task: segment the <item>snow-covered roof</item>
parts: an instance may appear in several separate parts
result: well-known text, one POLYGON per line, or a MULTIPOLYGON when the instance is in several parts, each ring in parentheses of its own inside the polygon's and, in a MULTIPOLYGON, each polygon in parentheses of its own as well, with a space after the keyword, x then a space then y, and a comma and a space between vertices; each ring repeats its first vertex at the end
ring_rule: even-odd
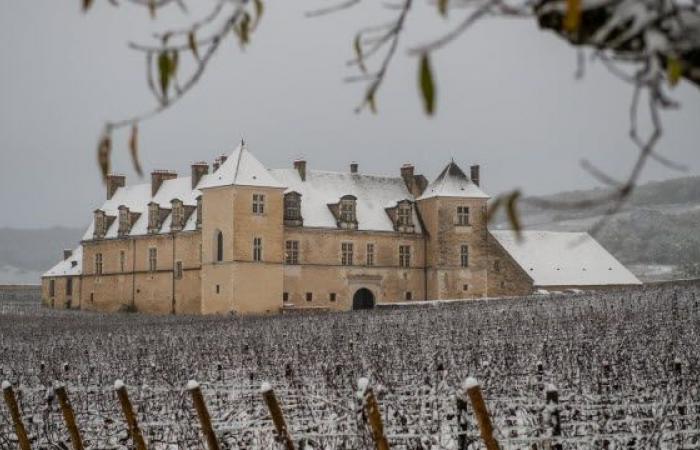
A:
POLYGON ((73 250, 71 257, 60 261, 60 262, 43 274, 43 277, 70 276, 77 276, 82 274, 82 252, 83 248, 82 245, 73 250))
POLYGON ((483 198, 490 198, 477 185, 472 182, 455 162, 451 161, 433 182, 429 184, 427 188, 419 198, 419 200, 424 199, 441 196, 442 197, 483 198))
POLYGON ((232 185, 249 186, 258 186, 282 188, 286 186, 281 184, 271 175, 269 170, 247 150, 245 144, 241 143, 236 149, 214 173, 204 177, 198 186, 201 189, 232 185))
MULTIPOLYGON (((394 226, 385 208, 395 207, 400 200, 415 201, 414 197, 408 190, 402 178, 313 170, 306 170, 306 180, 302 181, 297 169, 272 169, 270 173, 288 188, 285 192, 296 192, 301 194, 301 210, 304 227, 318 227, 337 228, 336 220, 327 204, 338 203, 342 196, 351 195, 356 197, 356 213, 359 230, 386 231, 394 231, 394 226)), ((422 232, 415 208, 413 208, 413 223, 418 234, 422 232)))
POLYGON ((586 232, 522 231, 522 239, 518 240, 514 232, 510 230, 490 231, 494 237, 516 262, 532 279, 535 287, 558 286, 634 285, 642 284, 636 277, 586 232))

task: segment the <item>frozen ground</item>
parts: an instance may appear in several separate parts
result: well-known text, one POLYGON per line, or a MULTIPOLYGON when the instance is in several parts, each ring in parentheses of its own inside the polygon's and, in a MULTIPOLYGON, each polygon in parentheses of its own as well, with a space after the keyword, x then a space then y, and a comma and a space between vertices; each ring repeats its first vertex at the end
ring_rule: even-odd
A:
MULTIPOLYGON (((460 386, 471 375, 481 382, 502 448, 546 448, 552 431, 551 408, 545 406, 545 387, 552 384, 559 389, 563 448, 700 448, 700 283, 683 283, 603 293, 445 304, 430 308, 410 308, 339 314, 294 315, 262 318, 210 317, 158 317, 53 311, 24 303, 0 303, 0 379, 13 383, 35 448, 71 448, 51 387, 56 380, 66 384, 88 448, 129 448, 129 438, 113 389, 116 380, 123 380, 138 411, 138 419, 151 448, 204 448, 187 387, 189 379, 201 384, 222 448, 276 449, 271 422, 261 396, 260 386, 268 381, 280 400, 297 448, 332 449, 372 449, 356 403, 357 380, 366 376, 377 393, 391 449, 440 449, 479 448, 478 432, 470 410, 458 411, 460 386)), ((0 407, 0 449, 17 448, 4 403, 0 407)))

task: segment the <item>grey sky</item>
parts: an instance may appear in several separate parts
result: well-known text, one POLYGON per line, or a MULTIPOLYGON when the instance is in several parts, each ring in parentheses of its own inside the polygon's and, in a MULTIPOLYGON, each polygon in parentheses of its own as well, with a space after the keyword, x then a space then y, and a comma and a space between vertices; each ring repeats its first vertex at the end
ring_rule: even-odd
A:
MULTIPOLYGON (((480 23, 457 42, 434 56, 438 87, 438 114, 430 120, 422 114, 416 86, 416 60, 406 55, 406 48, 448 29, 433 10, 420 5, 414 12, 397 58, 378 97, 379 115, 353 113, 362 96, 362 86, 345 84, 342 78, 353 73, 344 63, 352 54, 351 42, 357 28, 390 19, 391 13, 372 6, 312 20, 302 16, 305 11, 327 3, 312 0, 267 1, 266 15, 249 48, 241 52, 233 38, 221 51, 198 87, 176 107, 142 126, 140 145, 144 169, 169 168, 188 175, 190 162, 203 159, 211 162, 218 153, 230 152, 243 135, 253 153, 269 167, 288 167, 293 159, 304 155, 313 169, 346 170, 351 159, 359 162, 361 172, 396 175, 402 162, 415 162, 418 171, 432 179, 451 157, 464 166, 481 163, 485 190, 492 194, 519 187, 532 195, 594 186, 596 182, 578 166, 582 157, 623 178, 637 155, 627 136, 630 88, 609 75, 600 64, 589 64, 583 81, 574 80, 575 53, 570 46, 526 21, 494 20, 480 23)), ((145 85, 143 58, 126 48, 126 41, 146 38, 153 25, 144 11, 130 7, 112 8, 100 0, 88 15, 79 14, 79 1, 7 0, 0 8, 0 202, 4 205, 0 227, 84 226, 105 196, 95 161, 95 144, 103 122, 145 110, 153 104, 145 85)), ((700 91, 682 83, 672 94, 682 102, 682 110, 664 114, 665 134, 658 150, 669 158, 690 165, 692 175, 699 173, 700 91)), ((137 182, 126 153, 126 132, 115 137, 114 170, 127 174, 128 182, 137 182)), ((678 174, 651 161, 644 174, 644 180, 674 177, 678 174)), ((160 17, 181 20, 181 13, 173 11, 160 17)))

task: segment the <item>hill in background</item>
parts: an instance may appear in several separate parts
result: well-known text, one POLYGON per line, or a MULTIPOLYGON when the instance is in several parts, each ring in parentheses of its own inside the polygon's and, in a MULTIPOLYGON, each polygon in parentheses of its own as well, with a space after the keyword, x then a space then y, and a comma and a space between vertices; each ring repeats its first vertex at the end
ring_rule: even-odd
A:
MULTIPOLYGON (((644 184, 638 187, 620 212, 605 219, 605 206, 580 210, 556 210, 540 208, 523 199, 519 210, 525 228, 558 231, 588 231, 604 218, 605 224, 595 237, 608 250, 643 280, 655 280, 700 277, 700 177, 694 176, 644 184)), ((605 193, 605 188, 591 190, 567 192, 538 198, 545 200, 561 202, 570 202, 598 197, 605 193)), ((508 228, 507 219, 501 214, 495 218, 495 228, 508 228)))
POLYGON ((84 232, 84 229, 60 227, 42 229, 26 229, 0 228, 0 284, 40 284, 40 275, 61 260, 63 249, 74 249, 78 244, 84 232))

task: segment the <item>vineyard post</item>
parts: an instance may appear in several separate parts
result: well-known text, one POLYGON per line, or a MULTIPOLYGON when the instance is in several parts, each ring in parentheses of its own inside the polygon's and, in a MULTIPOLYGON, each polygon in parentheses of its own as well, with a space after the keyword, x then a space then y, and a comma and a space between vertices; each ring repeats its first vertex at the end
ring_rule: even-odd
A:
POLYGON ((74 450, 83 450, 84 448, 80 433, 76 423, 74 412, 68 397, 67 391, 64 385, 58 385, 55 389, 56 396, 58 397, 59 402, 66 425, 68 429, 74 450))
POLYGON ((268 408, 279 438, 284 442, 286 450, 294 450, 294 444, 289 432, 279 404, 270 383, 263 383, 260 388, 260 392, 261 392, 268 408))
POLYGON ((202 431, 206 438, 208 447, 209 450, 219 450, 220 448, 211 423, 210 415, 206 406, 199 384, 195 380, 190 380, 187 385, 187 390, 189 390, 201 425, 202 431))
POLYGON ((21 450, 31 450, 31 448, 27 433, 23 423, 22 419, 12 386, 9 382, 5 381, 2 384, 2 388, 4 399, 7 405, 14 423, 16 433, 21 450))
POLYGON ((120 379, 114 382, 114 388, 116 392, 122 408, 132 439, 133 443, 137 450, 147 450, 146 444, 142 435, 131 403, 129 399, 126 387, 120 379))
MULTIPOLYGON (((552 436, 557 440, 561 435, 561 429, 559 404, 559 394, 557 388, 551 384, 546 388, 546 407, 549 414, 549 420, 552 430, 552 436)), ((551 450, 562 450, 562 444, 558 442, 551 446, 551 450)))
POLYGON ((487 450, 498 450, 499 448, 497 441, 493 436, 493 427, 482 395, 480 386, 478 382, 475 378, 469 377, 464 381, 463 388, 469 397, 480 428, 480 433, 487 450))
POLYGON ((359 393, 362 397, 363 403, 363 408, 371 429, 373 441, 374 441, 376 450, 389 450, 388 442, 384 434, 384 429, 379 408, 378 403, 372 389, 369 385, 369 380, 366 378, 361 378, 358 382, 359 393))

